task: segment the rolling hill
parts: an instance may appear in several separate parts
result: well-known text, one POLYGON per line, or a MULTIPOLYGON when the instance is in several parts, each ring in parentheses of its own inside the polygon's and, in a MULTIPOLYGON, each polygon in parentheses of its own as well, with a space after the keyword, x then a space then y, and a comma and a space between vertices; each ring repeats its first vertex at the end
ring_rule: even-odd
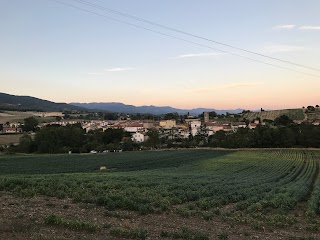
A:
POLYGON ((99 109, 113 112, 122 113, 126 113, 130 114, 135 113, 148 114, 146 113, 157 115, 176 112, 181 115, 189 113, 191 115, 198 115, 204 112, 209 112, 214 111, 219 114, 225 114, 226 112, 233 113, 241 113, 244 109, 224 110, 220 110, 208 108, 183 109, 174 108, 169 106, 141 106, 127 105, 122 103, 112 102, 93 102, 91 103, 69 103, 72 105, 89 109, 99 109))
POLYGON ((88 111, 87 109, 80 107, 64 103, 57 103, 37 98, 29 96, 20 96, 12 95, 4 93, 0 93, 0 110, 26 111, 54 111, 52 112, 59 111, 88 111))
POLYGON ((242 116, 247 119, 252 120, 259 118, 262 120, 266 119, 270 120, 274 120, 282 115, 287 115, 290 119, 295 120, 304 120, 305 118, 304 110, 302 108, 298 109, 292 109, 274 110, 258 112, 252 112, 246 113, 242 116))

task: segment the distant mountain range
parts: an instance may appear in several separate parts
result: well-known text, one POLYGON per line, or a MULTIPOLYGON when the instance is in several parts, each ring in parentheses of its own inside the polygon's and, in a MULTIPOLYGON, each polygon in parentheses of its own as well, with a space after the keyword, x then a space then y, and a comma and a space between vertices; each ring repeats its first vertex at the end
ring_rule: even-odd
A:
POLYGON ((226 112, 233 113, 241 113, 244 109, 221 110, 210 108, 181 109, 175 108, 168 106, 139 106, 127 105, 122 103, 112 102, 93 102, 91 103, 69 103, 72 105, 88 109, 100 109, 106 111, 121 113, 129 113, 127 114, 138 113, 145 114, 147 113, 157 115, 176 112, 181 115, 189 113, 191 115, 198 115, 204 112, 209 112, 214 111, 219 114, 225 114, 226 112))
POLYGON ((79 111, 83 112, 90 111, 88 112, 99 111, 107 112, 126 113, 131 114, 135 113, 160 115, 163 114, 176 112, 181 115, 188 113, 193 116, 198 115, 204 112, 209 112, 214 111, 219 114, 225 114, 226 112, 233 113, 239 113, 243 111, 243 109, 219 110, 211 108, 180 109, 167 106, 138 106, 128 105, 121 103, 114 102, 86 103, 57 103, 33 97, 29 96, 20 96, 12 95, 4 93, 0 93, 0 110, 28 111, 79 111))
POLYGON ((0 110, 26 111, 49 111, 54 112, 59 111, 88 111, 87 109, 68 104, 64 103, 57 103, 37 98, 29 96, 20 96, 12 95, 4 93, 0 93, 0 110))

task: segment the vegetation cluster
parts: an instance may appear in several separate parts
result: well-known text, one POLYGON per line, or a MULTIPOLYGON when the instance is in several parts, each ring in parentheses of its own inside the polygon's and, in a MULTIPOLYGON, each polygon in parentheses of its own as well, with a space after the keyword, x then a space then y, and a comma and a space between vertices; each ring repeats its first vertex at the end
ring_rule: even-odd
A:
MULTIPOLYGON (((161 151, 116 153, 109 155, 27 155, 0 156, 0 191, 10 192, 21 197, 32 197, 40 195, 49 197, 66 198, 71 198, 74 202, 91 204, 103 207, 109 211, 123 210, 136 212, 140 214, 154 214, 166 212, 172 212, 184 218, 194 217, 210 221, 216 218, 235 223, 246 224, 256 229, 261 229, 268 226, 285 228, 301 224, 302 216, 308 227, 307 231, 318 231, 320 208, 320 183, 319 166, 320 152, 315 150, 304 151, 300 150, 250 150, 243 151, 225 150, 182 150, 180 151, 161 151), (101 165, 107 166, 109 170, 105 171, 98 170, 101 165)), ((46 220, 47 224, 88 231, 94 231, 96 226, 55 216, 49 216, 46 220)), ((181 229, 181 232, 163 232, 161 237, 199 236, 191 239, 207 239, 206 235, 181 229)), ((148 236, 144 230, 132 230, 114 229, 113 236, 148 236)))

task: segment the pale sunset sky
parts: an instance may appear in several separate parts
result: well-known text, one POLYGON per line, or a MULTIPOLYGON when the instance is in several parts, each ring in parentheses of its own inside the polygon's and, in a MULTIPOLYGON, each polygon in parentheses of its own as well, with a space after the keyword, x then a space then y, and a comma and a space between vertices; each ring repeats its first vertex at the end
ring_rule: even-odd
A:
POLYGON ((100 7, 92 7, 75 0, 0 0, 0 92, 17 95, 27 95, 57 102, 121 102, 126 104, 143 105, 170 106, 180 108, 190 108, 203 107, 219 109, 232 109, 236 108, 255 109, 262 107, 266 109, 296 108, 304 106, 320 104, 320 0, 199 0, 163 0, 159 1, 151 0, 85 0, 100 7), (262 57, 207 41, 199 39, 110 12, 102 10, 102 7, 112 9, 169 27, 261 54, 310 67, 306 68, 262 57), (242 56, 282 67, 279 68, 235 56, 218 50, 234 53, 242 56), (112 18, 153 30, 149 31, 112 20, 106 17, 112 18), (151 31, 161 32, 174 38, 158 34, 151 31), (176 38, 182 38, 190 42, 183 41, 176 38))

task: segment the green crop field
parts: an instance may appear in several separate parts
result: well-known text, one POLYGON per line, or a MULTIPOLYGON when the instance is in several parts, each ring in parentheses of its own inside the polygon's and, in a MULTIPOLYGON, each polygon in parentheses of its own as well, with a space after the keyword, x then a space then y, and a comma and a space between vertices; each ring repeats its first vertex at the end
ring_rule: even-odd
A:
MULTIPOLYGON (((120 211, 144 216, 153 215, 155 219, 160 216, 177 216, 181 219, 193 219, 192 225, 184 223, 184 227, 201 225, 201 221, 226 223, 238 229, 247 229, 239 234, 240 230, 215 233, 214 229, 201 229, 202 233, 196 232, 187 228, 150 230, 150 226, 146 225, 146 230, 112 228, 108 233, 119 234, 114 239, 134 238, 136 232, 142 231, 144 238, 157 239, 228 239, 228 233, 230 239, 249 239, 252 230, 258 235, 267 232, 270 239, 277 239, 278 234, 272 235, 275 230, 284 231, 284 239, 317 239, 320 235, 320 180, 319 169, 320 151, 312 150, 277 150, 192 150, 170 151, 130 152, 87 155, 0 155, 0 193, 9 193, 18 198, 30 199, 42 196, 46 198, 70 199, 76 204, 87 204, 104 209, 114 217, 120 211), (101 166, 107 166, 107 171, 99 171, 101 166), (296 238, 299 234, 308 238, 296 238)), ((58 220, 67 226, 67 219, 58 220)), ((52 216, 48 219, 58 219, 52 216)))

